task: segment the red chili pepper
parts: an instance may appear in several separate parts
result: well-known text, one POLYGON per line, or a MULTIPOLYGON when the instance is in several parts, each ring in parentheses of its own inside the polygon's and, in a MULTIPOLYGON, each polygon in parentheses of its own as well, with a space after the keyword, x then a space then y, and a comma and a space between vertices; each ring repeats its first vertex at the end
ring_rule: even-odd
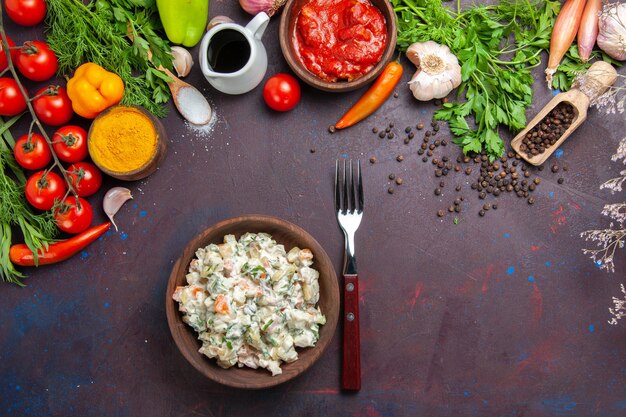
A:
POLYGON ((11 246, 9 254, 11 262, 16 265, 23 266, 32 266, 52 264, 63 261, 71 257, 83 249, 98 238, 109 229, 111 223, 109 222, 88 229, 82 233, 76 235, 69 239, 48 244, 48 250, 40 249, 38 256, 36 265, 34 256, 29 247, 25 244, 18 244, 11 246))
POLYGON ((339 120, 335 126, 338 129, 349 127, 366 118, 376 110, 386 101, 401 78, 404 69, 398 61, 393 61, 388 64, 372 86, 346 114, 339 120))

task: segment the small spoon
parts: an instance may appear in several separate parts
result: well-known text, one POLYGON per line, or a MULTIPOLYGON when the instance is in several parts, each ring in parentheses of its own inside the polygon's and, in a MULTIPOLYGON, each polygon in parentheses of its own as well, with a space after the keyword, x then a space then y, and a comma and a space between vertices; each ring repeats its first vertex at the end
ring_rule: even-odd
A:
POLYGON ((201 92, 191 85, 181 80, 170 71, 160 65, 159 69, 167 74, 172 80, 168 85, 172 94, 174 104, 182 116, 191 123, 197 125, 205 125, 211 120, 212 110, 208 102, 201 92))
MULTIPOLYGON (((165 73, 173 80, 167 84, 172 94, 175 107, 184 118, 191 123, 197 125, 207 125, 211 119, 212 114, 212 110, 206 98, 193 86, 181 80, 170 71, 160 65, 157 68, 165 73)), ((152 62, 152 53, 149 48, 147 51, 149 61, 152 62)), ((128 37, 132 42, 135 39, 129 29, 128 37)))

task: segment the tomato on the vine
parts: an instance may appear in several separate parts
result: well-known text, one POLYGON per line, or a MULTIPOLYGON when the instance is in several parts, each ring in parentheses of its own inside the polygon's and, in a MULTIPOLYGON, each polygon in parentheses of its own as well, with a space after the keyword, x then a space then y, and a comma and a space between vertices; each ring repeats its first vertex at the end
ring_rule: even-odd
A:
POLYGON ((52 85, 39 90, 36 94, 32 102, 35 113, 41 122, 54 126, 59 126, 67 123, 72 117, 74 113, 72 107, 71 102, 64 87, 52 85))
POLYGON ((91 224, 93 217, 93 210, 88 201, 80 197, 68 197, 62 204, 57 207, 54 213, 54 221, 59 229, 67 233, 76 234, 85 231, 91 224))
POLYGON ((31 133, 30 138, 28 134, 24 135, 17 140, 14 147, 14 156, 18 164, 24 168, 30 170, 38 170, 47 166, 52 159, 52 154, 48 145, 44 137, 40 134, 36 133, 31 133))
POLYGON ((269 78, 265 84, 263 92, 264 100, 269 107, 277 111, 288 111, 294 108, 300 100, 301 94, 299 83, 293 76, 284 73, 280 73, 269 78))
POLYGON ((19 25, 26 26, 33 26, 43 21, 47 10, 45 0, 5 0, 4 2, 6 11, 9 18, 19 25))
POLYGON ((18 49, 16 60, 16 65, 23 76, 33 81, 45 81, 51 78, 56 72, 58 68, 58 60, 55 54, 46 43, 38 41, 27 41, 23 46, 18 49))
POLYGON ((99 190, 102 184, 102 175, 99 169, 94 164, 87 162, 77 162, 79 163, 72 164, 67 171, 69 179, 77 194, 82 197, 88 196, 93 194, 99 190))
POLYGON ((14 116, 22 112, 26 109, 27 105, 26 101, 20 90, 15 79, 3 77, 0 80, 0 116, 14 116))
MULTIPOLYGON (((3 44, 0 39, 0 71, 4 71, 8 66, 8 61, 6 53, 3 48, 3 44)), ((17 54, 17 49, 10 49, 11 61, 15 62, 17 54)), ((10 48, 14 48, 15 44, 11 38, 6 34, 6 40, 10 48)))
POLYGON ((66 193, 66 185, 63 179, 57 174, 51 171, 39 171, 30 176, 26 182, 25 191, 25 195, 28 202, 34 207, 41 210, 48 210, 52 208, 56 201, 61 201, 66 193))
POLYGON ((58 129, 54 134, 52 138, 52 142, 54 150, 59 159, 65 162, 72 163, 78 162, 83 160, 88 156, 87 136, 87 132, 81 127, 73 125, 67 125, 58 129))

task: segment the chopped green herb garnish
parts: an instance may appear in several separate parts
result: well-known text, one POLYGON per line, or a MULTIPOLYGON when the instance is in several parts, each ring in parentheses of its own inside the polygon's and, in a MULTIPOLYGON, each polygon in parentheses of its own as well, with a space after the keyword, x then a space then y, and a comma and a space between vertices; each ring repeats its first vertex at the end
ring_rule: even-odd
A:
POLYGON ((264 331, 273 323, 273 319, 271 319, 262 327, 262 331, 264 331))

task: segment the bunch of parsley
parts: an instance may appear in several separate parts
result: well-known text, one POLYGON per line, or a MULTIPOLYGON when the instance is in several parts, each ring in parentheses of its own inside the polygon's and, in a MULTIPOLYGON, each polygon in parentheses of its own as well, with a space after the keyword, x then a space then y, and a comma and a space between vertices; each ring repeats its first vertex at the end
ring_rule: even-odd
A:
POLYGON ((172 69, 172 59, 168 43, 157 34, 161 27, 156 7, 155 0, 98 0, 84 4, 82 0, 47 0, 47 42, 58 57, 60 72, 70 76, 77 67, 86 62, 93 62, 120 76, 125 83, 125 92, 122 103, 140 105, 159 117, 163 117, 166 112, 162 104, 169 100, 170 92, 167 84, 169 77, 158 69, 159 65, 172 69), (149 49, 152 53, 152 62, 148 57, 149 49))
MULTIPOLYGON (((485 151, 493 159, 502 155, 504 148, 504 143, 500 136, 500 130, 503 125, 514 133, 526 127, 525 109, 531 104, 533 96, 533 79, 531 69, 541 64, 541 52, 548 50, 553 25, 560 8, 559 1, 534 2, 529 0, 502 1, 494 5, 477 5, 462 11, 459 0, 456 13, 441 5, 441 0, 391 0, 397 15, 398 33, 397 48, 404 52, 411 43, 431 40, 448 46, 457 57, 462 68, 462 82, 458 90, 459 97, 464 97, 463 101, 445 104, 443 108, 435 113, 435 119, 447 121, 455 138, 454 142, 462 147, 464 153, 485 151)), ((554 87, 565 90, 569 88, 575 75, 585 69, 585 64, 580 63, 573 47, 561 66, 567 73, 561 71, 555 76, 554 87)))

